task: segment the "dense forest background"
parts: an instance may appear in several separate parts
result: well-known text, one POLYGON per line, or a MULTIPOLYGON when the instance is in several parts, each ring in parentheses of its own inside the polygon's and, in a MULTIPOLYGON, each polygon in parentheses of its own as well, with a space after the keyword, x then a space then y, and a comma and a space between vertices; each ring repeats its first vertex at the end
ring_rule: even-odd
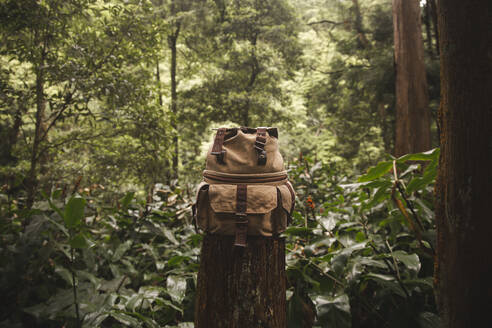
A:
POLYGON ((217 126, 277 126, 280 131, 280 147, 299 197, 292 227, 287 230, 288 327, 437 327, 439 322, 432 287, 435 229, 432 192, 439 155, 437 114, 440 90, 436 3, 432 0, 415 2, 421 26, 414 24, 423 53, 415 59, 423 68, 422 97, 427 117, 427 136, 425 149, 406 148, 398 142, 399 126, 424 117, 397 114, 396 67, 400 67, 394 44, 404 44, 406 31, 395 40, 393 22, 399 19, 390 0, 103 0, 1 0, 0 5, 0 209, 1 327, 192 327, 195 284, 201 235, 194 233, 190 220, 195 185, 200 181, 206 152, 217 126))

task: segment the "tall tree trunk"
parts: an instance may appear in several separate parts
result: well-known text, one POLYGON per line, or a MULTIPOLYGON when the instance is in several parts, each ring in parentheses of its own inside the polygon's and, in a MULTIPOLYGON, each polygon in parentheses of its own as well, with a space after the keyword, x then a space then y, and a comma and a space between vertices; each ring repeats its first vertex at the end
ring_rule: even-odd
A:
POLYGON ((421 27, 421 14, 418 0, 393 0, 393 16, 396 80, 396 120, 395 155, 400 156, 404 154, 424 151, 430 149, 431 145, 430 126, 430 115, 426 75, 424 63, 424 54, 421 27))
MULTIPOLYGON (((179 36, 180 28, 180 23, 178 20, 171 35, 169 35, 168 40, 169 45, 171 52, 171 65, 170 69, 171 85, 171 111, 173 115, 171 122, 171 125, 174 131, 173 141, 173 145, 174 151, 172 157, 172 162, 173 178, 178 180, 178 161, 179 155, 178 134, 179 136, 177 117, 178 113, 177 106, 177 83, 176 79, 177 57, 177 41, 179 36)), ((172 11, 174 15, 175 14, 173 9, 172 11)))
POLYGON ((38 179, 37 175, 39 162, 42 154, 40 154, 40 147, 45 131, 45 115, 46 103, 44 91, 44 54, 35 72, 36 76, 36 106, 35 125, 34 138, 31 152, 30 169, 28 173, 26 182, 27 186, 27 199, 26 204, 27 208, 31 208, 32 204, 33 204, 38 185, 38 179))
POLYGON ((287 327, 286 318, 286 296, 285 253, 285 242, 283 238, 248 237, 248 246, 244 248, 234 247, 234 237, 229 236, 205 235, 202 247, 195 308, 195 328, 250 328, 254 327, 275 328, 283 328, 287 327))
POLYGON ((357 33, 358 37, 358 45, 360 49, 366 48, 369 46, 369 42, 364 31, 362 21, 362 17, 358 0, 352 0, 353 5, 354 17, 354 29, 357 33))
POLYGON ((18 102, 18 106, 17 110, 14 115, 12 127, 8 129, 7 141, 6 142, 3 149, 0 149, 0 154, 1 156, 0 161, 0 165, 5 165, 5 166, 9 165, 14 162, 16 158, 15 158, 13 154, 13 150, 17 142, 19 134, 23 121, 22 122, 23 115, 27 112, 27 108, 25 106, 24 100, 20 99, 18 102))
POLYGON ((492 108, 490 100, 490 93, 492 89, 492 33, 490 28, 492 20, 492 2, 487 0, 479 1, 448 0, 438 2, 440 44, 441 76, 441 104, 439 112, 441 131, 441 154, 436 192, 437 254, 436 261, 435 282, 436 294, 442 320, 442 327, 450 328, 483 327, 490 319, 492 288, 492 262, 487 258, 492 250, 490 243, 490 234, 492 230, 490 203, 492 192, 492 108))
POLYGON ((436 41, 435 45, 436 49, 436 53, 438 56, 440 52, 439 48, 440 46, 438 28, 438 24, 437 13, 436 0, 427 0, 428 4, 430 4, 430 9, 434 30, 434 36, 436 41))
POLYGON ((434 59, 433 48, 433 39, 431 29, 431 20, 430 18, 431 14, 430 5, 428 1, 427 1, 424 8, 424 23, 426 28, 426 32, 427 46, 428 52, 432 59, 433 57, 434 59))
POLYGON ((241 119, 243 126, 249 126, 250 121, 249 112, 251 105, 251 94, 254 89, 254 87, 257 77, 260 72, 260 69, 258 59, 256 53, 257 39, 258 35, 255 31, 250 41, 251 47, 251 72, 249 80, 246 88, 247 96, 246 103, 243 110, 241 119))

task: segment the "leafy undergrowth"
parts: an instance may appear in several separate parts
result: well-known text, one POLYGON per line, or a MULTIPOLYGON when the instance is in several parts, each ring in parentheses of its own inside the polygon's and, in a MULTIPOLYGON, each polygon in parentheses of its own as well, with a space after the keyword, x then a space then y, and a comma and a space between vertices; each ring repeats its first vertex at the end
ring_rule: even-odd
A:
MULTIPOLYGON (((169 327, 193 327, 193 309, 201 236, 195 233, 191 223, 191 200, 183 189, 157 185, 150 202, 137 199, 133 193, 129 193, 111 206, 97 186, 84 190, 81 194, 65 195, 58 190, 36 203, 31 211, 13 210, 16 202, 3 202, 0 251, 1 269, 0 276, 1 308, 0 327, 169 327)), ((432 200, 432 193, 439 153, 437 149, 430 152, 410 155, 380 163, 352 184, 327 166, 305 157, 289 169, 298 197, 292 225, 285 233, 287 239, 288 313, 289 327, 438 327, 432 287, 434 240, 435 233, 432 200)))

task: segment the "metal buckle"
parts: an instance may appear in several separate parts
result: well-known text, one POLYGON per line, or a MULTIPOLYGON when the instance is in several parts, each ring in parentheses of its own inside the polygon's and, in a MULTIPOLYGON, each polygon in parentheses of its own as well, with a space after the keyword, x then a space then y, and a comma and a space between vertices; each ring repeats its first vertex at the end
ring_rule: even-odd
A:
POLYGON ((222 164, 224 163, 224 155, 225 157, 226 150, 223 150, 219 152, 213 152, 212 150, 211 154, 216 156, 218 162, 222 164))

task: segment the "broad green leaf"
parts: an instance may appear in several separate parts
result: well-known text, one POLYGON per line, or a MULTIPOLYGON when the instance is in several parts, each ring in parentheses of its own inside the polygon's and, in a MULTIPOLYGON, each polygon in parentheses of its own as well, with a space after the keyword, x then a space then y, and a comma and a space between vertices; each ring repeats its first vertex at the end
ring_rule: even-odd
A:
POLYGON ((134 293, 126 303, 126 308, 131 311, 134 312, 137 307, 143 302, 144 298, 144 297, 142 294, 138 293, 135 294, 134 293))
POLYGON ((85 199, 78 197, 74 197, 70 199, 65 207, 64 219, 65 223, 68 228, 73 228, 77 226, 81 221, 84 217, 85 199))
POLYGON ((400 157, 397 160, 398 163, 402 163, 408 161, 427 161, 432 160, 439 156, 439 148, 434 148, 434 149, 424 152, 411 154, 407 154, 400 157))
POLYGON ((131 247, 133 242, 131 241, 133 240, 128 240, 118 245, 118 246, 113 255, 111 259, 112 263, 113 262, 119 261, 126 251, 128 251, 131 247))
POLYGON ((416 177, 411 180, 406 189, 408 193, 411 193, 417 190, 421 190, 422 189, 428 185, 434 182, 435 176, 436 175, 434 175, 429 174, 422 177, 416 177))
POLYGON ((72 248, 83 249, 91 247, 95 244, 86 238, 84 234, 80 233, 77 234, 70 239, 69 243, 72 248))
POLYGON ((419 272, 421 265, 419 258, 416 254, 409 254, 404 251, 400 250, 398 250, 393 252, 393 256, 399 261, 403 263, 408 269, 417 272, 419 272))
POLYGON ((345 294, 336 297, 320 296, 316 297, 315 301, 317 313, 317 325, 321 325, 321 327, 325 327, 348 328, 352 327, 350 306, 350 302, 349 297, 345 294))
MULTIPOLYGON (((58 264, 55 268, 55 273, 59 275, 63 280, 65 280, 68 285, 72 285, 73 283, 72 275, 70 271, 67 269, 61 266, 58 266, 58 264)), ((76 280, 76 286, 77 284, 77 278, 76 280)))
POLYGON ((96 289, 99 285, 99 283, 100 279, 98 278, 93 274, 89 272, 82 270, 75 270, 76 274, 79 280, 83 281, 83 279, 85 279, 91 282, 94 286, 96 289))
POLYGON ((322 217, 320 218, 320 222, 323 227, 326 231, 332 231, 334 227, 335 229, 336 224, 335 215, 330 215, 327 217, 322 217))
POLYGON ((164 227, 163 228, 163 233, 166 237, 168 239, 174 244, 177 245, 179 245, 179 241, 176 239, 174 234, 168 229, 164 227))
POLYGON ((382 176, 391 170, 391 169, 393 165, 392 161, 385 161, 379 163, 375 166, 369 169, 367 173, 359 178, 358 181, 361 182, 366 182, 374 180, 382 176))
POLYGON ((168 276, 166 281, 166 285, 168 292, 171 297, 172 300, 179 304, 181 303, 185 296, 186 288, 186 278, 183 277, 170 275, 171 276, 168 276))
POLYGON ((368 273, 366 276, 366 277, 371 278, 378 280, 387 281, 394 281, 395 279, 395 277, 393 276, 380 274, 372 273, 368 273))
POLYGON ((134 327, 141 327, 139 320, 127 314, 120 312, 111 312, 111 316, 118 321, 123 324, 127 326, 134 327))

